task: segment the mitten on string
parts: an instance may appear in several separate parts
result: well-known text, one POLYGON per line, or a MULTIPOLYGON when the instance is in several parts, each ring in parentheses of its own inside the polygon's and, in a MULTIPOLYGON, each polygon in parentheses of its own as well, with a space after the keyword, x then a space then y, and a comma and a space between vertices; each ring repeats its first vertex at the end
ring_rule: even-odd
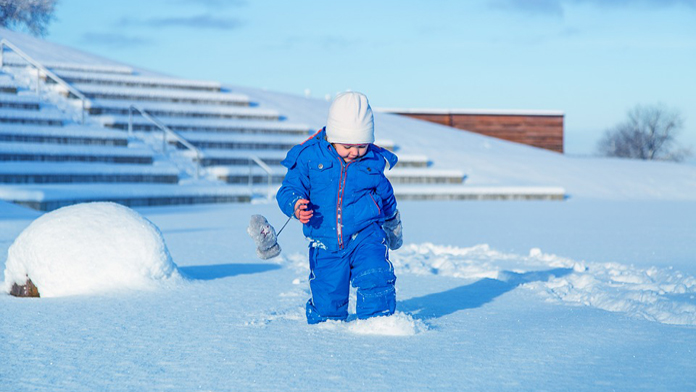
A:
POLYGON ((251 218, 249 227, 247 228, 247 232, 255 242, 257 246, 257 256, 262 259, 268 259, 276 256, 281 253, 281 249, 277 241, 277 236, 275 230, 268 222, 264 216, 260 215, 252 215, 251 218))
POLYGON ((390 219, 385 221, 385 222, 382 226, 387 235, 387 244, 391 250, 396 250, 400 248, 403 244, 402 231, 402 225, 399 211, 397 210, 394 216, 390 219))

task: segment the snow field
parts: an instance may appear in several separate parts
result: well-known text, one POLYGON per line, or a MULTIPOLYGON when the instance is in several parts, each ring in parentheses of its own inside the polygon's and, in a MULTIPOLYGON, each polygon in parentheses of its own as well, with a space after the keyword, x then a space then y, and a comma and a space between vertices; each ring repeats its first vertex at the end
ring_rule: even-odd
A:
MULTIPOLYGON (((601 292, 602 277, 594 272, 594 264, 626 267, 618 286, 653 267, 665 274, 652 278, 660 283, 679 278, 676 269, 684 269, 683 279, 696 271, 688 265, 694 235, 684 231, 668 212, 675 208, 687 220, 694 211, 685 204, 631 203, 427 202, 402 202, 400 208, 406 223, 404 249, 391 253, 397 272, 397 318, 378 318, 379 324, 365 326, 369 334, 362 334, 359 320, 315 326, 306 325, 303 307, 310 294, 307 285, 307 247, 298 224, 291 222, 279 238, 284 250, 280 257, 263 262, 255 256, 255 245, 245 231, 251 214, 261 213, 277 227, 286 220, 274 204, 167 207, 137 209, 160 229, 184 280, 152 291, 117 291, 94 296, 23 299, 0 295, 0 342, 0 350, 15 353, 0 363, 0 390, 80 391, 97 390, 221 390, 297 391, 316 390, 369 391, 402 390, 568 390, 579 391, 694 390, 693 325, 669 325, 560 299, 550 294, 545 284, 579 278, 599 281, 590 292, 601 292), (642 213, 637 219, 652 228, 643 235, 640 224, 614 218, 586 233, 580 217, 596 221, 587 211, 631 212, 639 205, 642 213), (398 323, 405 315, 428 330, 415 330, 398 323), (619 235, 621 229, 630 231, 630 253, 619 235), (452 219, 427 221, 421 215, 446 214, 452 219), (511 217, 528 230, 517 234, 511 217), (614 235, 610 244, 596 239, 614 235), (558 226, 556 219, 575 223, 558 226), (657 237, 654 243, 644 240, 643 236, 657 237)), ((15 211, 14 218, 0 220, 0 266, 10 244, 36 216, 36 211, 15 211)), ((19 206, 0 206, 4 215, 19 206)))

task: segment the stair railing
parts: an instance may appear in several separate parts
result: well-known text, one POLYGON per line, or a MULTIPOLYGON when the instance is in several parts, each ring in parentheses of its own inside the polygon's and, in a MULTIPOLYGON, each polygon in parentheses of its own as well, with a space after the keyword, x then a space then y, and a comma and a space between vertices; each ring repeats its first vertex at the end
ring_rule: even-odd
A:
POLYGON ((133 112, 135 111, 139 112, 142 116, 162 131, 162 150, 164 154, 166 154, 167 148, 168 136, 170 136, 187 148, 195 153, 196 157, 194 161, 196 166, 195 175, 196 181, 200 178, 202 154, 201 150, 196 147, 177 133, 168 127, 156 118, 143 109, 134 105, 129 105, 129 113, 128 134, 132 137, 134 136, 133 129, 133 112))
POLYGON ((268 181, 268 199, 270 200, 272 197, 272 176, 273 172, 271 168, 264 162, 256 156, 252 155, 253 156, 249 156, 249 167, 248 184, 251 191, 253 184, 253 174, 252 169, 253 167, 252 162, 259 166, 262 170, 266 172, 268 181))
POLYGON ((73 95, 81 100, 81 118, 80 123, 84 125, 84 113, 88 100, 86 96, 70 85, 61 78, 49 70, 6 39, 2 39, 0 42, 0 68, 4 67, 4 58, 3 60, 4 47, 7 47, 13 51, 30 64, 36 68, 37 72, 36 90, 38 95, 40 96, 40 74, 42 73, 46 75, 46 76, 65 88, 73 95))

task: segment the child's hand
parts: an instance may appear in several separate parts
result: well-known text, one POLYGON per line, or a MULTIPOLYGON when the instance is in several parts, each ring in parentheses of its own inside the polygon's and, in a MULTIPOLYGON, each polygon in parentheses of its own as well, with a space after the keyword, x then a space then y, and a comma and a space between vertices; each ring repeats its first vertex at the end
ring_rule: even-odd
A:
POLYGON ((309 200, 303 199, 299 199, 296 203, 294 208, 295 210, 295 216, 299 219, 301 223, 305 224, 309 222, 313 215, 313 210, 307 210, 308 206, 309 200))

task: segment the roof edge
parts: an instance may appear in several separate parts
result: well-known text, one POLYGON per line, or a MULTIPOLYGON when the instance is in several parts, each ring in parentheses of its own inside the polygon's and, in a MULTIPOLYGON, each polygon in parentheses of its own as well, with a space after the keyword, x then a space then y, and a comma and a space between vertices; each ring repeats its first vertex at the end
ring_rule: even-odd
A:
POLYGON ((398 114, 446 115, 488 115, 511 116, 516 116, 520 115, 529 116, 563 116, 566 114, 562 111, 556 110, 536 110, 514 109, 463 109, 447 108, 443 109, 433 108, 374 108, 375 112, 398 114))

